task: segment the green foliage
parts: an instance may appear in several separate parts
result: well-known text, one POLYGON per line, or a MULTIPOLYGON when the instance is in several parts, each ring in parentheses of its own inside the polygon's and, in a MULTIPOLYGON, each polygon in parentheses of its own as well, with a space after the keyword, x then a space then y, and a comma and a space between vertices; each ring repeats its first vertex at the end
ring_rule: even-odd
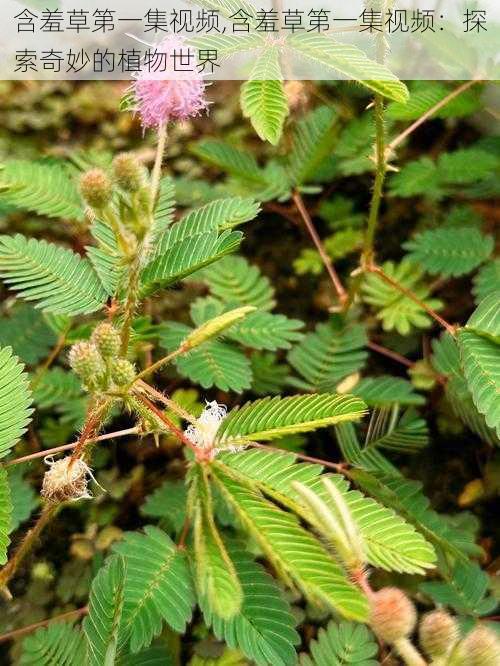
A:
POLYGON ((222 446, 236 445, 250 441, 268 441, 285 435, 313 430, 347 420, 357 420, 365 414, 365 405, 362 401, 351 396, 337 396, 329 394, 321 395, 301 395, 285 398, 264 398, 232 410, 222 422, 217 432, 217 443, 222 446))
POLYGON ((0 201, 10 206, 33 212, 46 217, 72 219, 81 219, 83 215, 83 209, 78 191, 66 167, 57 163, 45 162, 33 162, 20 160, 9 162, 0 169, 0 201))
POLYGON ((303 341, 294 347, 288 355, 288 359, 292 367, 303 376, 310 387, 320 391, 333 390, 343 378, 359 370, 363 367, 367 357, 367 353, 364 348, 367 342, 364 327, 358 324, 344 323, 340 318, 332 317, 329 322, 317 325, 315 331, 306 335, 303 341))
POLYGON ((167 524, 163 526, 176 533, 180 533, 184 524, 187 493, 187 489, 186 484, 182 481, 173 481, 167 480, 150 495, 146 499, 145 503, 141 506, 141 512, 144 516, 162 519, 162 524, 167 524))
MULTIPOLYGON (((421 117, 451 93, 453 88, 440 81, 415 81, 410 89, 410 98, 405 102, 391 102, 387 108, 387 117, 395 120, 412 121, 421 117)), ((457 118, 469 115, 480 107, 479 99, 481 91, 476 88, 465 91, 433 113, 432 118, 457 118)))
POLYGON ((114 664, 119 648, 119 631, 124 601, 125 564, 122 558, 115 556, 108 560, 106 566, 100 569, 92 584, 89 602, 89 611, 83 623, 83 627, 87 641, 89 660, 89 665, 94 666, 110 665, 114 664))
POLYGON ((369 630, 364 626, 346 622, 338 623, 330 622, 326 628, 319 630, 317 639, 312 641, 309 646, 310 655, 301 654, 300 666, 347 666, 351 664, 357 666, 375 666, 379 663, 374 658, 378 651, 377 643, 369 630))
MULTIPOLYGON (((39 499, 28 479, 24 478, 24 470, 22 465, 17 465, 8 469, 8 481, 12 505, 12 512, 9 531, 13 532, 24 522, 28 519, 33 511, 39 505, 39 499)), ((6 506, 3 502, 0 502, 0 505, 6 506)))
POLYGON ((4 347, 8 346, 12 348, 14 353, 26 364, 33 365, 47 356, 56 341, 56 337, 46 321, 43 315, 28 304, 20 304, 13 309, 9 316, 0 318, 0 346, 4 347))
POLYGON ((252 384, 252 391, 259 396, 264 395, 277 394, 282 391, 290 377, 290 371, 288 366, 278 362, 275 355, 271 353, 263 353, 261 354, 253 354, 251 358, 252 373, 253 377, 252 384))
POLYGON ((318 176, 324 166, 325 161, 330 158, 336 140, 338 117, 335 111, 328 107, 322 106, 309 113, 305 118, 297 123, 293 138, 292 149, 288 157, 289 170, 292 181, 295 185, 303 185, 309 182, 317 182, 322 180, 318 176))
POLYGON ((23 650, 20 662, 23 666, 65 666, 82 666, 86 661, 86 646, 83 634, 68 623, 54 623, 45 628, 40 628, 33 634, 26 637, 23 641, 23 650))
POLYGON ((8 477, 7 472, 4 468, 0 468, 0 564, 4 565, 7 561, 7 551, 10 541, 8 535, 11 529, 13 508, 11 498, 11 490, 8 477))
POLYGON ((261 139, 275 145, 280 141, 284 122, 288 114, 288 104, 281 79, 280 68, 280 53, 277 47, 266 48, 258 57, 248 80, 241 87, 241 105, 244 116, 250 119, 255 130, 261 139))
MULTIPOLYGON (((394 286, 386 282, 383 278, 376 274, 367 274, 364 279, 362 289, 365 301, 378 309, 377 318, 381 320, 383 329, 387 331, 395 330, 402 335, 408 335, 415 328, 428 328, 432 322, 431 318, 418 303, 411 299, 394 286)), ((438 310, 442 304, 440 300, 429 297, 429 288, 421 281, 422 273, 420 269, 406 259, 399 264, 389 261, 382 264, 382 269, 386 275, 404 288, 411 291, 418 299, 434 310, 438 310)))
POLYGON ((52 313, 72 315, 91 313, 101 309, 106 298, 106 294, 96 274, 87 260, 81 258, 70 250, 36 239, 28 239, 18 233, 14 236, 0 236, 0 275, 8 286, 18 292, 18 296, 29 301, 37 301, 36 306, 52 313))
POLYGON ((10 347, 0 349, 0 458, 5 457, 27 429, 26 427, 30 421, 30 416, 33 411, 30 407, 32 400, 30 391, 28 387, 28 378, 24 371, 24 367, 13 354, 10 347))
POLYGON ((474 283, 473 291, 477 305, 484 298, 495 292, 500 292, 500 259, 496 259, 482 266, 475 276, 473 281, 474 283))
POLYGON ((358 396, 364 400, 369 407, 385 407, 395 403, 402 405, 422 405, 425 401, 424 397, 414 392, 411 383, 404 379, 388 376, 383 376, 379 377, 368 377, 363 379, 352 389, 352 393, 358 396))
POLYGON ((404 244, 404 248, 410 252, 409 259, 414 262, 418 263, 427 271, 432 274, 439 274, 445 277, 455 277, 469 273, 487 260, 493 249, 494 244, 492 236, 486 236, 476 229, 470 228, 455 228, 451 229, 441 228, 442 229, 429 230, 417 235, 414 239, 404 244))
POLYGON ((284 666, 294 661, 296 657, 294 646, 299 642, 299 637, 294 628, 295 620, 277 584, 263 568, 255 562, 239 543, 232 543, 229 547, 229 553, 243 590, 243 601, 241 609, 229 622, 214 615, 206 605, 200 600, 206 622, 218 638, 225 641, 229 647, 237 647, 243 651, 245 655, 259 666, 273 665, 284 666))
POLYGON ((136 652, 149 645, 160 632, 165 621, 177 632, 184 632, 186 624, 190 619, 194 600, 193 584, 185 556, 164 532, 152 526, 147 526, 143 533, 127 533, 123 541, 117 544, 114 549, 125 561, 126 572, 124 588, 124 602, 122 628, 125 635, 130 635, 130 650, 136 652))

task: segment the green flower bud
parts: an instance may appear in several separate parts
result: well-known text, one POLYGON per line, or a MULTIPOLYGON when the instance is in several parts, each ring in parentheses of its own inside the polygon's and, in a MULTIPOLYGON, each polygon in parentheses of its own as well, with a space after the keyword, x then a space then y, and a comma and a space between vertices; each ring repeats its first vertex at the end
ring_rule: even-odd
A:
POLYGON ((427 655, 431 658, 443 657, 450 652, 459 637, 459 628, 456 619, 443 610, 436 610, 425 615, 420 624, 419 633, 420 645, 427 655))
POLYGON ((478 626, 466 636, 464 640, 457 646, 450 659, 449 663, 455 666, 500 666, 500 641, 496 634, 490 629, 484 626, 478 626))
POLYGON ((119 387, 130 383, 134 380, 136 374, 134 365, 125 359, 116 359, 112 362, 111 369, 111 375, 113 380, 119 387))
POLYGON ((96 382, 105 372, 105 364, 97 348, 93 343, 87 342, 80 342, 73 345, 69 353, 69 362, 71 367, 78 376, 86 383, 91 386, 94 386, 96 382))
POLYGON ((118 355, 121 343, 120 336, 118 332, 113 325, 107 322, 103 322, 95 328, 92 334, 91 339, 104 359, 114 358, 118 355))
POLYGON ((369 622, 375 634, 381 639, 391 644, 411 634, 416 624, 416 611, 414 605, 402 591, 396 588, 390 587, 386 587, 375 593, 370 600, 371 605, 369 622))
POLYGON ((132 153, 122 153, 115 158, 113 162, 114 175, 119 186, 124 190, 128 192, 136 192, 144 186, 145 182, 145 170, 137 158, 132 153))
POLYGON ((80 180, 80 188, 82 196, 86 203, 95 210, 103 210, 111 201, 113 193, 112 185, 111 181, 105 172, 100 169, 93 169, 83 174, 80 180))

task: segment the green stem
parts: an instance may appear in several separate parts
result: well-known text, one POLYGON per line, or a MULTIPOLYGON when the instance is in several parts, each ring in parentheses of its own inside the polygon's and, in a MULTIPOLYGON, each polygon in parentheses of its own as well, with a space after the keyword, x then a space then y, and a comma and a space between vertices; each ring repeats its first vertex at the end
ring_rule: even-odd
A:
POLYGON ((382 95, 375 95, 374 110, 376 137, 375 141, 376 155, 376 169, 374 185, 368 218, 363 257, 364 263, 369 263, 373 257, 375 236, 378 223, 386 172, 385 145, 384 104, 382 95))
POLYGON ((427 666, 426 662, 408 638, 400 638, 393 644, 396 650, 407 666, 427 666))

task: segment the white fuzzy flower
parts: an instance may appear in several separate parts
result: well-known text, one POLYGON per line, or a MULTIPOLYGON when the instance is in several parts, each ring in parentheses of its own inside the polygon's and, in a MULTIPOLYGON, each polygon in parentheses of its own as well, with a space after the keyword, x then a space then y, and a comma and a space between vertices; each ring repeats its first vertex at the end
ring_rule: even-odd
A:
POLYGON ((213 450, 215 439, 220 423, 226 417, 227 409, 225 405, 220 405, 215 401, 207 402, 203 412, 197 420, 196 425, 190 425, 186 428, 185 433, 186 437, 198 448, 206 450, 213 450))

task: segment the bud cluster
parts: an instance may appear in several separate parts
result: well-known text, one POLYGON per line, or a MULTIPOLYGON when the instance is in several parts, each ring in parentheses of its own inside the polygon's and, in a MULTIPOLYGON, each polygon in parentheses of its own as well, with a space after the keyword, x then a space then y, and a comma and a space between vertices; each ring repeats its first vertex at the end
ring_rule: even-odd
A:
POLYGON ((134 380, 135 374, 134 365, 126 359, 118 357, 121 343, 119 333, 113 325, 107 322, 103 322, 96 327, 91 336, 91 340, 77 343, 71 348, 69 355, 70 366, 81 379, 85 388, 90 392, 116 390, 129 384, 134 380))

